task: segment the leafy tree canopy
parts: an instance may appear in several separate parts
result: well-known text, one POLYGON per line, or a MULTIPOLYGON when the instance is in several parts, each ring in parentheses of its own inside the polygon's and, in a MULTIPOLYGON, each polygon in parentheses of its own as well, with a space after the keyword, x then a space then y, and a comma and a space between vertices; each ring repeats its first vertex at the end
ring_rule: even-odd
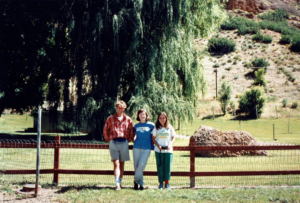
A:
POLYGON ((65 112, 69 112, 69 118, 80 125, 82 119, 88 119, 91 127, 95 132, 101 132, 106 117, 114 112, 114 104, 117 99, 122 99, 128 103, 127 114, 134 115, 139 108, 146 108, 154 118, 161 111, 166 111, 172 121, 176 116, 185 119, 192 119, 197 102, 199 91, 205 92, 205 83, 202 69, 199 59, 199 52, 195 47, 192 40, 196 37, 207 36, 224 21, 226 17, 219 0, 96 0, 82 0, 22 1, 12 0, 0 2, 1 48, 0 112, 5 108, 13 108, 20 112, 43 104, 46 100, 53 112, 62 104, 65 112))

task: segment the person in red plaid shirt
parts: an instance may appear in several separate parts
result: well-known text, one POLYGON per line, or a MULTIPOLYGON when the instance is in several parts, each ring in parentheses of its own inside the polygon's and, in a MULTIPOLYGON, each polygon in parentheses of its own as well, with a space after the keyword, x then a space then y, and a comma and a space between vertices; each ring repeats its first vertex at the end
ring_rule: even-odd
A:
POLYGON ((128 143, 133 140, 134 135, 133 124, 131 118, 127 116, 123 113, 127 106, 125 102, 120 100, 115 104, 117 113, 107 118, 103 131, 104 139, 109 143, 109 147, 111 158, 112 163, 113 161, 114 167, 114 173, 116 184, 115 190, 121 190, 121 183, 124 171, 124 167, 125 163, 123 162, 130 160, 129 153, 128 143))

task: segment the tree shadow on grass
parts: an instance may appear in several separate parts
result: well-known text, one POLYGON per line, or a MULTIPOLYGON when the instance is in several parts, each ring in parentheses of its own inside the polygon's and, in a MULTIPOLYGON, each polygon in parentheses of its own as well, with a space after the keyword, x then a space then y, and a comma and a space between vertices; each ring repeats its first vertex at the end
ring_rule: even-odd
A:
POLYGON ((91 186, 85 185, 87 186, 68 186, 60 187, 60 191, 59 189, 56 193, 60 194, 65 193, 72 190, 78 190, 76 191, 87 190, 85 189, 90 190, 99 190, 106 189, 115 190, 115 187, 113 186, 103 186, 89 185, 91 186))
MULTIPOLYGON (((81 140, 88 141, 103 142, 103 144, 108 144, 100 139, 96 139, 92 136, 90 134, 86 135, 80 135, 78 136, 70 134, 61 135, 57 135, 53 133, 52 135, 46 135, 42 133, 41 137, 41 141, 44 142, 52 142, 54 141, 56 136, 61 136, 61 141, 73 141, 71 140, 77 141, 81 140)), ((18 131, 15 133, 22 133, 22 135, 18 134, 14 134, 14 132, 10 133, 0 133, 0 139, 3 140, 29 140, 36 141, 37 139, 37 133, 18 131)))
POLYGON ((245 121, 252 120, 256 120, 256 117, 250 116, 246 114, 240 114, 235 117, 229 120, 235 121, 233 120, 240 121, 245 121))
MULTIPOLYGON (((203 117, 202 120, 209 119, 213 119, 213 115, 210 115, 203 117)), ((215 114, 215 118, 221 117, 225 115, 222 114, 215 114)))

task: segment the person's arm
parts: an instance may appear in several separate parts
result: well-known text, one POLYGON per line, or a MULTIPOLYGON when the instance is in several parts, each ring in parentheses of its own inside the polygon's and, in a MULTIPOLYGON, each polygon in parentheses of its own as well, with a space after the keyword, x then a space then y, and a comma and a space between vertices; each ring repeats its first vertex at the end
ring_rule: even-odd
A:
POLYGON ((157 137, 153 136, 152 137, 153 144, 159 148, 159 150, 162 150, 162 148, 159 144, 158 146, 158 143, 157 143, 155 138, 157 137))
POLYGON ((128 127, 129 133, 129 135, 128 142, 132 141, 135 142, 133 140, 135 135, 134 132, 132 120, 130 119, 128 127))
POLYGON ((103 134, 105 141, 110 142, 109 135, 110 127, 109 118, 108 118, 105 123, 103 131, 103 134))
POLYGON ((172 145, 173 146, 175 139, 175 133, 176 135, 174 128, 172 128, 171 131, 171 137, 172 135, 170 146, 169 144, 167 150, 171 149, 172 145))

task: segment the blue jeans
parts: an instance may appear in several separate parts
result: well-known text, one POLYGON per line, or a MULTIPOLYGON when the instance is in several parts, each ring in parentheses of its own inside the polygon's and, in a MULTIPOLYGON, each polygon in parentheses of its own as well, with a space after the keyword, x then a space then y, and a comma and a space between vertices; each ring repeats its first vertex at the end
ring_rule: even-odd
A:
POLYGON ((134 181, 142 186, 143 186, 143 171, 145 168, 147 164, 148 159, 150 155, 151 151, 150 149, 141 149, 133 148, 133 154, 134 166, 135 172, 134 181))

